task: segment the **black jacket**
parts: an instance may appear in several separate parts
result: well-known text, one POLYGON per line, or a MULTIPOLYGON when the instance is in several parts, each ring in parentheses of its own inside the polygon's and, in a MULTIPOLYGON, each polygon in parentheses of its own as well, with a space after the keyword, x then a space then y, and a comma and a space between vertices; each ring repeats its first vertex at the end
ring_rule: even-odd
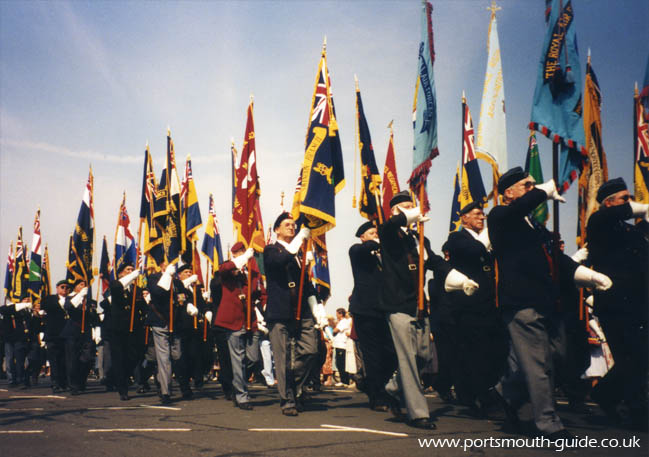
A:
MULTIPOLYGON (((119 280, 115 280, 110 282, 110 292, 111 296, 110 311, 104 321, 108 318, 108 325, 110 328, 109 332, 111 336, 122 335, 130 333, 131 310, 133 302, 133 283, 129 288, 125 288, 119 280)), ((133 331, 138 331, 143 324, 143 319, 147 312, 148 308, 145 301, 143 299, 141 289, 137 288, 135 300, 135 305, 133 331)))
MULTIPOLYGON (((266 246, 263 254, 267 285, 266 321, 277 321, 294 319, 297 305, 297 297, 299 293, 301 267, 296 260, 296 256, 287 251, 280 243, 274 243, 266 246)), ((304 268, 304 287, 302 296, 301 319, 313 318, 312 313, 307 301, 310 295, 316 295, 315 289, 308 278, 308 268, 304 268)))
MULTIPOLYGON (((419 255, 415 233, 406 233, 401 229, 407 225, 407 220, 405 214, 400 214, 390 217, 379 229, 383 270, 383 274, 381 284, 379 305, 382 310, 389 313, 401 312, 413 316, 417 316, 418 298, 418 281, 419 255)), ((437 280, 443 280, 451 269, 445 260, 431 251, 429 241, 425 237, 424 244, 427 254, 427 259, 423 267, 433 271, 437 280)))
POLYGON ((554 281, 551 274, 550 261, 552 254, 551 249, 544 249, 544 244, 552 236, 545 227, 534 227, 525 219, 536 207, 547 199, 546 193, 539 189, 533 189, 526 194, 507 205, 498 206, 492 209, 488 216, 488 228, 494 254, 498 263, 499 275, 498 291, 499 295, 499 305, 504 309, 520 309, 531 307, 546 312, 555 310, 559 296, 559 282, 570 284, 578 265, 569 257, 564 254, 559 254, 559 263, 560 281, 554 281))
POLYGON ((611 313, 646 322, 649 303, 649 242, 646 236, 647 223, 643 221, 635 226, 623 221, 632 217, 631 205, 627 204, 611 207, 602 207, 590 216, 587 226, 587 238, 590 262, 595 270, 607 275, 614 283, 608 291, 595 291, 595 308, 597 314, 611 313))
POLYGON ((458 314, 470 319, 469 315, 476 318, 493 313, 495 309, 495 278, 493 256, 480 241, 476 240, 467 230, 460 230, 449 234, 446 244, 449 254, 449 264, 454 268, 479 284, 479 288, 473 295, 468 296, 462 291, 455 291, 450 293, 452 304, 457 308, 458 314))
POLYGON ((354 285, 350 300, 349 311, 354 315, 362 315, 376 317, 381 317, 385 314, 378 307, 380 284, 381 286, 382 269, 379 257, 380 255, 380 246, 378 242, 371 240, 355 244, 349 248, 349 254, 354 281, 354 285))
POLYGON ((55 294, 45 297, 40 305, 45 314, 43 319, 44 325, 44 337, 45 341, 53 341, 56 339, 60 338, 67 320, 69 316, 59 303, 59 296, 55 294))

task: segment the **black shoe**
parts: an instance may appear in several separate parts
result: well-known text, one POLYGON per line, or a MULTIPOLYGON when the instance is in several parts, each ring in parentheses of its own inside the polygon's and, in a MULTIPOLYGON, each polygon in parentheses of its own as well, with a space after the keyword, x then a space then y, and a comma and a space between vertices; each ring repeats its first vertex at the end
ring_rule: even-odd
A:
POLYGON ((400 403, 395 399, 391 399, 389 407, 390 411, 395 419, 400 422, 405 422, 407 419, 407 415, 402 412, 401 410, 400 403))
POLYGON ((29 384, 25 384, 23 385, 18 389, 22 390, 26 390, 30 388, 30 385, 29 384))
POLYGON ((77 396, 81 394, 81 393, 78 389, 72 388, 70 391, 70 395, 75 396, 77 396))
POLYGON ((141 394, 149 392, 151 389, 150 385, 148 383, 144 383, 146 384, 143 384, 138 388, 137 393, 139 393, 141 394))
POLYGON ((418 418, 420 419, 416 419, 408 421, 408 425, 416 428, 429 430, 433 430, 437 428, 435 424, 429 419, 431 418, 418 418))
POLYGON ((245 403, 238 403, 234 406, 236 406, 240 409, 248 411, 253 410, 253 406, 248 402, 243 402, 245 403))
POLYGON ((296 410, 299 412, 304 412, 305 410, 305 398, 304 394, 296 398, 296 410))
POLYGON ((113 392, 115 391, 115 387, 111 385, 106 385, 106 392, 113 392))
POLYGON ((120 394, 120 400, 122 401, 126 401, 130 400, 130 399, 128 395, 129 394, 120 394))
POLYGON ((233 396, 231 392, 228 392, 224 393, 224 399, 227 401, 231 401, 233 400, 233 396))
POLYGON ((161 397, 161 403, 164 404, 171 404, 172 402, 170 395, 164 395, 164 393, 161 397))
POLYGON ((282 414, 286 416, 298 416, 298 414, 299 414, 297 409, 293 407, 288 407, 290 408, 286 408, 282 409, 282 414))
POLYGON ((193 392, 190 390, 188 390, 182 393, 182 397, 184 400, 188 400, 192 399, 193 395, 193 392))

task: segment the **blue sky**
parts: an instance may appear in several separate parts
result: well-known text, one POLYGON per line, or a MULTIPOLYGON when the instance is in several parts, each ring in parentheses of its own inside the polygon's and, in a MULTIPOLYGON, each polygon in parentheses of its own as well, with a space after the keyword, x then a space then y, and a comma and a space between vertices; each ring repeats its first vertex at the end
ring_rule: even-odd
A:
MULTIPOLYGON (((67 238, 75 223, 90 164, 95 172, 96 245, 106 235, 112 246, 121 194, 126 191, 133 232, 137 232, 143 152, 148 140, 159 175, 165 150, 167 126, 171 128, 179 164, 190 153, 203 219, 207 217, 208 193, 214 192, 224 247, 231 241, 230 198, 230 138, 241 148, 249 95, 254 93, 256 140, 264 222, 270 225, 280 211, 280 192, 285 191, 288 205, 303 156, 308 114, 323 37, 327 36, 328 61, 343 147, 347 185, 337 198, 338 225, 328 236, 333 293, 327 310, 345 306, 353 285, 347 253, 362 217, 350 206, 354 189, 355 122, 354 73, 358 76, 379 169, 383 167, 389 133, 387 125, 394 118, 397 164, 400 181, 403 187, 412 167, 411 109, 416 71, 421 2, 417 1, 234 2, 0 2, 0 253, 5 254, 20 224, 29 247, 34 215, 40 205, 42 238, 49 245, 54 281, 64 275, 67 238)), ((489 16, 487 0, 433 1, 433 20, 436 53, 435 76, 438 104, 440 156, 434 161, 428 184, 433 216, 425 231, 437 252, 447 236, 454 170, 461 154, 461 94, 464 89, 477 129, 486 59, 486 41, 489 16)), ((632 99, 634 82, 642 80, 649 52, 649 4, 644 0, 573 0, 583 72, 589 46, 603 96, 603 138, 611 177, 622 176, 632 184, 632 99)), ((509 166, 524 164, 532 99, 545 27, 543 0, 500 0, 497 17, 505 86, 509 166)), ((567 194, 568 203, 561 206, 561 230, 569 251, 574 249, 576 198, 574 185, 567 194)), ((546 177, 551 176, 549 140, 538 137, 546 177)), ((484 166, 483 180, 490 182, 484 166)))

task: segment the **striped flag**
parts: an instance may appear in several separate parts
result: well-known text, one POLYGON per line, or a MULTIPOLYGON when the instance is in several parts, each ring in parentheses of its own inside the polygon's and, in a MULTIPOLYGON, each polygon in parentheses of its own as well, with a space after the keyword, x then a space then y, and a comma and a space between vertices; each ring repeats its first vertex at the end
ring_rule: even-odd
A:
MULTIPOLYGON (((641 96, 637 95, 634 99, 634 129, 635 133, 634 138, 635 147, 634 160, 634 199, 638 202, 645 203, 649 203, 649 120, 646 118, 641 96)), ((647 86, 643 91, 647 91, 647 86)), ((649 73, 649 64, 648 66, 648 75, 649 73)))
POLYGON ((23 240, 22 231, 22 227, 19 227, 18 235, 16 243, 16 248, 14 256, 14 272, 12 280, 11 290, 9 295, 12 302, 17 303, 28 293, 28 289, 29 274, 26 257, 27 257, 23 240))
POLYGON ((462 163, 460 183, 461 194, 464 196, 461 202, 461 208, 474 201, 478 202, 482 204, 486 203, 487 198, 483 182, 481 176, 478 162, 476 158, 474 142, 474 132, 472 119, 466 99, 463 93, 462 102, 462 137, 463 144, 462 163))
POLYGON ((181 200, 183 233, 185 234, 185 239, 191 243, 198 240, 197 230, 202 227, 202 219, 200 213, 199 205, 193 177, 191 159, 189 155, 186 158, 185 171, 181 187, 181 200))
POLYGON ((130 230, 130 219, 127 211, 125 201, 126 195, 125 192, 119 209, 118 222, 116 230, 114 252, 115 256, 113 264, 113 276, 116 277, 116 273, 123 264, 131 264, 134 268, 137 263, 137 256, 135 240, 130 230))
POLYGON ((77 280, 83 279, 89 287, 93 278, 92 266, 94 235, 94 209, 93 198, 94 180, 91 168, 90 169, 87 182, 85 187, 81 205, 70 243, 66 278, 69 282, 73 282, 77 280))
POLYGON ((42 251, 41 242, 40 219, 40 209, 38 209, 35 218, 30 260, 29 273, 29 291, 32 303, 40 303, 41 298, 42 276, 42 251))
POLYGON ((214 202, 212 194, 209 194, 208 217, 201 251, 212 267, 213 271, 216 271, 224 260, 222 252, 221 240, 214 206, 214 202))

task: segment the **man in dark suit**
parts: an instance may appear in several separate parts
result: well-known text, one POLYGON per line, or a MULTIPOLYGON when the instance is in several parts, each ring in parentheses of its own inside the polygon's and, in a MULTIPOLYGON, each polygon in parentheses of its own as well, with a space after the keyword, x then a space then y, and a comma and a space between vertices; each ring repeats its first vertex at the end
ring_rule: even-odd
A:
POLYGON ((64 308, 67 318, 61 334, 65 342, 65 354, 67 377, 71 395, 76 395, 85 390, 86 381, 95 355, 95 347, 92 338, 92 329, 96 315, 93 311, 94 300, 87 296, 89 289, 85 280, 79 278, 74 284, 72 292, 66 298, 64 308))
POLYGON ((384 312, 379 309, 379 293, 382 273, 380 247, 377 229, 373 222, 368 221, 361 225, 356 232, 356 236, 362 241, 351 246, 349 250, 349 254, 354 281, 354 286, 350 299, 349 311, 353 317, 354 325, 361 351, 366 372, 367 392, 370 408, 379 411, 387 411, 391 400, 385 390, 385 385, 388 381, 397 367, 397 361, 394 346, 384 312))
POLYGON ((449 299, 455 316, 457 371, 455 382, 456 393, 461 403, 479 410, 481 414, 486 415, 494 401, 490 391, 503 374, 507 353, 507 342, 503 325, 495 304, 495 280, 494 263, 485 223, 485 216, 481 205, 477 201, 468 204, 460 210, 461 230, 450 233, 445 244, 450 265, 478 283, 479 287, 475 294, 468 296, 458 291, 449 293, 449 299))
POLYGON ((555 411, 554 389, 552 374, 551 339, 557 339, 557 319, 555 315, 559 298, 559 284, 574 283, 605 289, 611 286, 610 278, 579 265, 565 254, 558 254, 558 264, 554 264, 552 257, 559 247, 553 245, 551 233, 528 216, 538 205, 549 199, 566 202, 558 193, 553 179, 539 186, 521 167, 515 167, 502 175, 498 182, 498 191, 502 198, 502 204, 492 209, 488 217, 488 232, 498 264, 499 274, 498 294, 504 322, 509 334, 510 349, 507 372, 501 383, 505 409, 512 425, 518 426, 517 410, 529 398, 532 405, 535 425, 539 432, 550 439, 571 438, 555 411), (561 277, 556 277, 557 269, 561 277))
POLYGON ((594 298, 595 313, 598 317, 615 361, 615 365, 598 384, 591 395, 617 424, 625 420, 638 429, 647 429, 647 368, 649 357, 648 350, 649 276, 648 205, 633 201, 622 178, 617 178, 604 183, 597 192, 597 199, 601 206, 589 219, 587 227, 588 258, 594 268, 609 276, 614 285, 607 291, 595 291, 594 298), (623 401, 631 414, 628 418, 620 417, 616 409, 623 401), (639 218, 640 222, 634 226, 624 221, 633 217, 639 218))
POLYGON ((424 258, 424 268, 433 271, 436 279, 448 290, 462 289, 467 293, 473 293, 478 286, 475 282, 456 270, 452 270, 443 258, 433 253, 428 240, 424 237, 424 246, 419 245, 418 234, 409 228, 414 222, 424 223, 430 219, 421 215, 420 208, 415 207, 408 192, 402 191, 394 196, 390 202, 392 215, 379 229, 379 234, 383 272, 379 297, 380 308, 386 313, 398 361, 398 376, 392 378, 386 387, 387 393, 399 398, 401 405, 406 407, 409 426, 431 430, 437 427, 430 419, 428 406, 420 380, 417 363, 417 359, 428 363, 432 358, 432 345, 429 322, 424 313, 418 311, 418 293, 423 284, 419 284, 419 259, 421 254, 424 258))
POLYGON ((249 260, 254 256, 254 250, 250 247, 247 251, 242 242, 236 242, 232 248, 233 259, 222 264, 219 268, 222 284, 222 298, 213 324, 226 329, 228 346, 233 372, 234 404, 244 410, 252 410, 248 390, 245 358, 252 362, 257 362, 259 358, 259 352, 258 339, 252 337, 257 328, 255 306, 262 306, 265 299, 265 293, 259 272, 256 268, 249 271, 247 267, 249 260), (246 329, 247 319, 247 292, 249 279, 251 283, 251 330, 246 329))
POLYGON ((65 362, 65 342, 61 334, 65 325, 68 315, 64 308, 66 298, 70 291, 71 286, 66 280, 59 280, 56 285, 56 294, 47 296, 42 302, 41 307, 44 313, 44 338, 47 348, 47 357, 50 363, 50 375, 52 390, 55 393, 65 390, 67 386, 67 382, 65 362))
POLYGON ((316 292, 308 277, 308 269, 304 267, 303 290, 300 305, 300 315, 297 321, 298 298, 303 259, 297 255, 303 242, 311 236, 308 228, 303 228, 295 235, 295 223, 289 213, 282 213, 276 220, 273 227, 278 241, 268 245, 264 248, 264 263, 267 280, 267 290, 268 298, 266 310, 270 341, 275 360, 281 411, 286 416, 297 416, 299 411, 304 408, 304 400, 303 387, 316 365, 318 352, 318 337, 315 326, 316 322, 323 325, 326 318, 322 304, 317 303, 316 292), (295 357, 291 357, 291 339, 295 340, 295 357), (290 367, 293 359, 295 364, 290 367))
POLYGON ((142 325, 139 315, 147 310, 139 288, 133 300, 134 288, 133 283, 139 275, 139 271, 131 264, 126 262, 121 264, 117 272, 118 279, 110 283, 111 302, 110 307, 109 321, 111 339, 110 346, 113 380, 122 401, 129 400, 128 393, 128 380, 133 371, 138 360, 138 342, 136 338, 139 331, 137 327, 142 325), (134 311, 134 325, 133 332, 130 331, 131 312, 132 306, 137 307, 134 311))
MULTIPOLYGON (((232 366, 227 339, 227 330, 220 326, 212 325, 211 330, 212 337, 217 350, 217 355, 219 367, 218 380, 221 385, 226 402, 233 400, 233 377, 232 366)), ((213 316, 210 316, 209 322, 213 324, 213 319, 218 313, 220 303, 223 295, 222 280, 219 270, 215 270, 209 286, 212 303, 212 310, 213 316)))

